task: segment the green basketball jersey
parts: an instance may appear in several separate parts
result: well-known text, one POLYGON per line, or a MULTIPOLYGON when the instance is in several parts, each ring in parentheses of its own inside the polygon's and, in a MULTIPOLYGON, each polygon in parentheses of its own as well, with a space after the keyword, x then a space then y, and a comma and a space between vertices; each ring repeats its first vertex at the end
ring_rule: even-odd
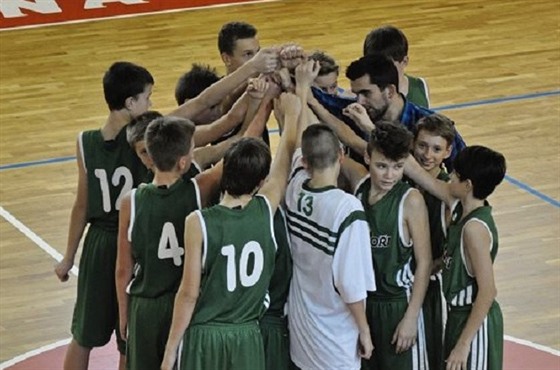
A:
POLYGON ((203 233, 202 274, 200 292, 191 325, 202 324, 210 322, 239 324, 259 319, 267 308, 270 301, 267 292, 274 267, 276 255, 276 244, 274 236, 272 216, 268 201, 265 197, 257 195, 243 208, 229 208, 219 205, 196 212, 202 226, 203 233))
MULTIPOLYGON (((430 236, 432 251, 432 259, 435 260, 443 255, 443 246, 445 242, 447 226, 445 216, 446 205, 440 199, 425 191, 421 191, 427 207, 429 220, 430 236)), ((450 180, 449 174, 442 169, 436 178, 446 182, 450 180)))
POLYGON ((146 170, 126 140, 126 128, 122 128, 114 140, 105 141, 100 130, 82 131, 79 136, 79 146, 83 160, 83 165, 87 176, 88 198, 87 221, 108 230, 116 231, 118 227, 118 213, 122 197, 144 180, 146 176, 146 170))
POLYGON ((429 100, 429 95, 427 86, 425 82, 422 78, 406 75, 408 79, 409 83, 409 88, 406 97, 407 100, 421 107, 428 108, 430 107, 429 100))
POLYGON ((129 236, 132 246, 132 251, 135 262, 135 276, 130 285, 130 294, 147 298, 155 298, 167 293, 175 293, 180 283, 183 271, 184 247, 184 228, 185 218, 193 211, 200 208, 200 200, 197 186, 194 181, 179 179, 171 187, 159 188, 152 183, 133 190, 131 202, 131 216, 129 232, 129 236))
POLYGON ((274 271, 269 285, 270 305, 266 313, 272 315, 280 317, 284 315, 284 307, 287 300, 292 274, 292 261, 289 241, 286 224, 285 216, 280 206, 274 216, 274 232, 277 243, 278 249, 276 256, 274 271))
POLYGON ((451 306, 467 306, 472 304, 476 299, 478 288, 475 277, 471 275, 467 269, 465 261, 462 257, 465 255, 462 237, 464 228, 467 222, 477 220, 483 223, 488 229, 491 235, 491 239, 490 254, 493 262, 497 254, 498 246, 498 233, 491 212, 491 208, 487 203, 483 206, 476 209, 461 219, 462 211, 462 207, 460 203, 453 212, 451 224, 449 228, 447 241, 444 248, 443 289, 444 294, 447 301, 451 306))
POLYGON ((411 289, 414 280, 413 267, 413 255, 412 242, 405 242, 399 228, 403 224, 402 203, 412 186, 400 181, 381 199, 372 206, 368 202, 372 179, 368 178, 357 189, 356 194, 363 204, 370 229, 370 237, 377 290, 370 295, 386 297, 407 297, 407 290, 411 289))

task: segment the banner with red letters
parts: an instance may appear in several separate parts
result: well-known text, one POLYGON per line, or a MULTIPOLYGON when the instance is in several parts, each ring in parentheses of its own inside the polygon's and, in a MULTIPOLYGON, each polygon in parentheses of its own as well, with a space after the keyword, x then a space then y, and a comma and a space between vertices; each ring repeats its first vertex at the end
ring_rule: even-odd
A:
POLYGON ((135 14, 159 12, 224 4, 251 2, 255 0, 0 0, 0 29, 5 29, 34 26, 73 21, 79 21, 135 14))

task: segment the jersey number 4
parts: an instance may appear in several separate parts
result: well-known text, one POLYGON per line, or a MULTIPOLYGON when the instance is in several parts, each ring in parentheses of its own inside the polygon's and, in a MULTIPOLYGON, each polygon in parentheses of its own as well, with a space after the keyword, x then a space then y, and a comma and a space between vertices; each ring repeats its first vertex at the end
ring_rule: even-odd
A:
POLYGON ((239 272, 239 281, 243 287, 251 287, 257 283, 262 273, 264 264, 264 258, 262 249, 259 243, 254 241, 250 241, 244 245, 241 252, 241 256, 239 262, 239 267, 236 263, 236 251, 234 245, 228 245, 221 248, 221 254, 227 258, 227 288, 229 292, 233 292, 237 286, 237 282, 238 270, 239 272), (254 263, 252 271, 249 274, 248 267, 249 259, 252 254, 254 257, 254 263))
POLYGON ((175 266, 181 266, 182 262, 182 258, 181 258, 184 254, 184 248, 179 246, 178 240, 173 223, 169 222, 165 222, 163 227, 161 236, 159 241, 158 252, 158 258, 164 260, 162 259, 172 258, 175 266))
MULTIPOLYGON (((129 169, 123 166, 116 168, 111 179, 112 185, 116 187, 121 183, 121 179, 124 179, 124 183, 121 189, 121 191, 115 202, 115 209, 120 210, 121 199, 125 195, 133 188, 133 180, 132 175, 129 169)), ((94 175, 99 179, 102 196, 103 209, 105 213, 111 212, 112 208, 108 178, 107 173, 105 169, 94 169, 94 175)))

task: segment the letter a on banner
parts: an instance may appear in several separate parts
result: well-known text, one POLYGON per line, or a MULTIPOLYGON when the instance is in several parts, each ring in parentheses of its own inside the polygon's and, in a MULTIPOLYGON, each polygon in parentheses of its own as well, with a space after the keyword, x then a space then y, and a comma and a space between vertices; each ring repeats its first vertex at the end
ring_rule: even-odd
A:
POLYGON ((46 14, 61 13, 62 11, 55 0, 37 0, 33 1, 25 0, 0 0, 0 13, 6 18, 10 18, 25 17, 26 15, 20 10, 23 9, 30 10, 37 13, 46 14))

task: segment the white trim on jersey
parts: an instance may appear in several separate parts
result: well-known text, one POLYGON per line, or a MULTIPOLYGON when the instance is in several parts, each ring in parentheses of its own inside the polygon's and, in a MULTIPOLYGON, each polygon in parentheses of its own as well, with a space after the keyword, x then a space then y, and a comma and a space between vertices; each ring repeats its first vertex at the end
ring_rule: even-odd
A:
POLYGON ((84 131, 81 131, 79 134, 78 139, 78 143, 82 161, 82 164, 85 172, 87 173, 87 168, 85 158, 83 140, 83 135, 84 131))
POLYGON ((261 197, 264 199, 268 209, 271 235, 274 243, 275 248, 276 252, 278 250, 278 246, 275 235, 274 230, 274 215, 272 212, 272 208, 269 201, 265 195, 261 194, 256 194, 255 197, 261 197))
POLYGON ((444 237, 447 237, 447 224, 446 213, 447 207, 445 203, 446 202, 441 201, 440 204, 440 216, 441 229, 442 227, 444 237))
POLYGON ((198 209, 201 209, 202 207, 200 191, 200 189, 196 180, 194 179, 196 178, 191 178, 190 180, 194 185, 196 196, 196 200, 198 209))
POLYGON ((427 103, 427 108, 430 108, 430 104, 429 89, 427 83, 425 79, 421 77, 417 77, 422 83, 424 87, 427 103))
MULTIPOLYGON (((424 318, 423 308, 421 306, 419 313, 417 321, 417 339, 415 344, 410 348, 412 355, 412 370, 429 370, 428 356, 427 352, 426 337, 426 332, 424 318)), ((411 286, 405 290, 407 298, 407 302, 409 303, 412 295, 411 286)))
POLYGON ((356 185, 354 190, 353 188, 353 193, 351 194, 357 195, 357 192, 358 190, 363 184, 365 182, 370 178, 370 175, 368 174, 358 181, 357 185, 356 185))
POLYGON ((203 170, 201 166, 193 159, 191 162, 192 166, 193 164, 195 168, 196 168, 199 173, 203 172, 203 170))
POLYGON ((400 203, 399 202, 398 217, 398 227, 399 237, 403 245, 407 247, 412 247, 413 245, 413 241, 409 234, 409 236, 410 240, 406 241, 404 237, 404 204, 407 197, 411 192, 412 191, 417 191, 419 190, 413 188, 409 188, 402 197, 400 203))
POLYGON ((472 218, 465 223, 461 231, 460 251, 463 264, 467 273, 470 277, 474 277, 474 274, 472 274, 468 267, 466 256, 464 249, 463 237, 464 231, 468 223, 473 222, 479 222, 486 228, 488 232, 490 237, 489 252, 491 252, 493 244, 493 235, 488 225, 483 221, 477 218, 472 218))
POLYGON ((208 239, 207 235, 207 231, 205 223, 204 218, 202 215, 200 210, 195 210, 194 212, 195 214, 199 219, 201 226, 202 233, 203 237, 202 252, 202 256, 201 265, 202 271, 204 271, 207 254, 208 239))
POLYGON ((135 207, 136 209, 135 200, 135 196, 137 189, 132 189, 130 193, 130 217, 127 235, 128 237, 128 241, 132 243, 132 239, 131 237, 133 229, 135 218, 135 207))

